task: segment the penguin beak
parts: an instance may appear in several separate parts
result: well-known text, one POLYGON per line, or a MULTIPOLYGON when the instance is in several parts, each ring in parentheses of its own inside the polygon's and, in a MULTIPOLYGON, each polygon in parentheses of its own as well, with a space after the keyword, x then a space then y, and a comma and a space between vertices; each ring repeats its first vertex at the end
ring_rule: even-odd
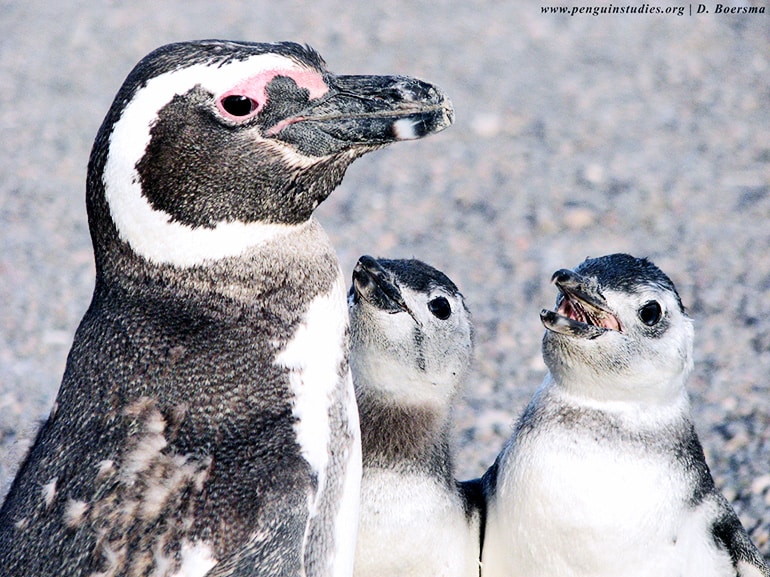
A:
POLYGON ((560 293, 555 310, 542 309, 541 314, 541 320, 546 329, 558 333, 581 338, 594 339, 609 331, 616 331, 621 332, 621 326, 615 314, 609 309, 606 300, 603 296, 595 279, 583 276, 571 270, 561 269, 553 274, 551 281, 558 288, 560 293))
POLYGON ((293 144, 306 154, 320 156, 352 149, 370 150, 396 141, 417 139, 440 131, 452 124, 454 117, 453 105, 440 89, 433 85, 413 78, 401 76, 336 76, 326 72, 325 77, 329 90, 321 97, 307 101, 304 108, 278 121, 266 130, 266 136, 280 139, 293 144))
POLYGON ((360 258, 353 271, 350 295, 355 303, 362 299, 378 309, 391 314, 407 312, 420 327, 421 323, 407 305, 398 287, 387 272, 373 257, 366 255, 360 258))

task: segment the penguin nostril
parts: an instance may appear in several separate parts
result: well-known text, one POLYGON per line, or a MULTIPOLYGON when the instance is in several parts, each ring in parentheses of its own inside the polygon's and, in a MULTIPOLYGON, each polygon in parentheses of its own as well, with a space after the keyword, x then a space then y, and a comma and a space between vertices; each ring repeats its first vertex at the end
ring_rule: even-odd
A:
POLYGON ((564 269, 560 269, 553 274, 551 280, 552 283, 563 283, 570 279, 571 271, 564 269))

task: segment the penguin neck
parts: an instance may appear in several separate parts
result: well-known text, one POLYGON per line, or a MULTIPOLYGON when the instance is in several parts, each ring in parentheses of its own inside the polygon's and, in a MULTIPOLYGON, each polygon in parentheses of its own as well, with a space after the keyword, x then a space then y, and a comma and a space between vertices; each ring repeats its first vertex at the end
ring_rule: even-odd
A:
MULTIPOLYGON (((266 255, 273 249, 306 232, 326 237, 312 216, 313 211, 333 190, 344 172, 345 163, 333 171, 337 177, 310 184, 308 190, 287 190, 267 184, 260 190, 249 191, 249 197, 274 200, 272 204, 265 202, 246 213, 225 213, 200 222, 195 222, 173 213, 171 208, 153 203, 131 171, 125 176, 105 168, 106 154, 96 143, 89 166, 86 201, 91 235, 96 259, 97 274, 114 272, 120 277, 133 270, 156 268, 162 272, 166 269, 184 269, 186 276, 196 275, 199 270, 215 270, 220 263, 228 269, 262 252, 266 255), (302 208, 296 206, 296 195, 306 202, 302 208), (291 219, 284 213, 290 208, 297 208, 291 219), (110 271, 123 264, 124 270, 110 271)), ((302 172, 304 182, 316 166, 302 172)), ((184 190, 179 190, 179 196, 183 197, 184 190)))
POLYGON ((565 354, 559 351, 553 355, 553 347, 546 347, 544 338, 544 358, 549 371, 546 381, 552 382, 552 386, 586 403, 615 405, 644 406, 653 409, 677 404, 685 393, 685 384, 693 365, 687 356, 683 357, 676 363, 659 363, 655 359, 627 358, 622 355, 611 361, 598 357, 596 351, 587 359, 584 351, 576 349, 575 354, 565 354))
POLYGON ((549 373, 533 399, 533 403, 542 405, 554 403, 558 406, 573 408, 584 412, 602 414, 628 429, 653 431, 690 418, 690 408, 689 397, 683 385, 676 388, 676 393, 664 398, 641 399, 625 398, 613 398, 600 394, 591 394, 590 388, 569 386, 549 373))
POLYGON ((451 426, 451 418, 448 412, 428 407, 403 405, 374 395, 357 392, 362 434, 362 449, 364 466, 416 470, 430 470, 434 475, 437 470, 449 479, 453 478, 453 468, 449 441, 451 426))
POLYGON ((211 294, 238 302, 259 304, 261 297, 274 293, 279 286, 284 291, 296 290, 311 296, 325 291, 340 278, 341 274, 334 250, 327 236, 316 220, 312 218, 304 224, 295 226, 291 231, 244 249, 240 255, 206 260, 195 266, 182 266, 165 263, 155 263, 137 254, 128 243, 120 240, 111 244, 109 254, 97 254, 97 278, 103 286, 120 288, 141 294, 147 288, 157 295, 167 291, 194 301, 203 301, 211 294))

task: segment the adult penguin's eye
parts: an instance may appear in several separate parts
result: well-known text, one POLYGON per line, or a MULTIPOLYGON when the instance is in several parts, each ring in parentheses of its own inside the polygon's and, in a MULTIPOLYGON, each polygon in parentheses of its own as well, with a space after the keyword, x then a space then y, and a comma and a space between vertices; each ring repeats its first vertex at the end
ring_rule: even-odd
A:
POLYGON ((643 323, 648 326, 653 326, 660 321, 662 314, 662 310, 660 304, 656 301, 650 301, 641 307, 638 312, 638 316, 643 323))
POLYGON ((221 103, 224 110, 233 116, 238 117, 247 116, 257 108, 257 103, 249 97, 241 95, 229 95, 222 99, 221 103))
POLYGON ((443 297, 437 297, 428 302, 428 308, 433 315, 441 320, 447 320, 451 315, 451 307, 447 299, 443 297))

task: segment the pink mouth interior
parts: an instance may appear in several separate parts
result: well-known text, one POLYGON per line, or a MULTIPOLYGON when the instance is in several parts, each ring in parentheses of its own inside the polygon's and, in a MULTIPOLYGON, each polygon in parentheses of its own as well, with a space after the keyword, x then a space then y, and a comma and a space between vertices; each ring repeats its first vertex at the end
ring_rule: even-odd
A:
POLYGON ((615 316, 610 313, 587 308, 582 306, 580 302, 565 294, 565 296, 557 311, 561 315, 571 319, 575 321, 615 331, 621 331, 620 324, 615 316))

